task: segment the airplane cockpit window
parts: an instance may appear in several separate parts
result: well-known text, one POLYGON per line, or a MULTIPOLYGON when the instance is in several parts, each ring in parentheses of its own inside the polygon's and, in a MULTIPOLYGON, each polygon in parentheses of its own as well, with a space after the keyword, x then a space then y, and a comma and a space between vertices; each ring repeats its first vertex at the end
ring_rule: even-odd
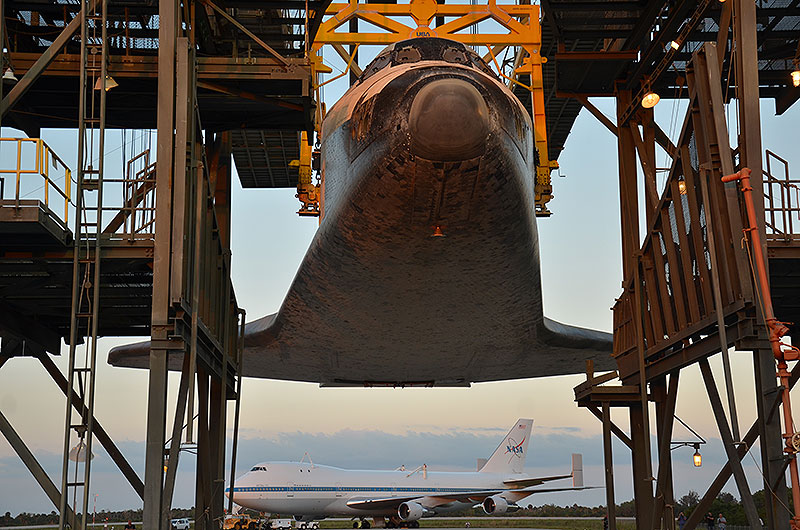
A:
POLYGON ((256 466, 251 469, 251 472, 260 471, 267 471, 267 468, 262 466, 256 466))

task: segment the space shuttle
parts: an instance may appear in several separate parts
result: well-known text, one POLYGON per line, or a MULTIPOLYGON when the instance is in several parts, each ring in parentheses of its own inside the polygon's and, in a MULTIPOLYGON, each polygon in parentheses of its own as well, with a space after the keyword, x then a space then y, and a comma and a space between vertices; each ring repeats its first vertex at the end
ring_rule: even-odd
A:
MULTIPOLYGON (((611 334, 559 323, 544 317, 534 199, 535 153, 531 118, 521 103, 472 49, 455 41, 433 37, 411 39, 388 46, 364 70, 362 76, 326 114, 321 130, 324 212, 318 229, 278 312, 248 323, 245 331, 244 376, 314 382, 329 386, 467 386, 471 383, 559 375, 581 371, 585 360, 592 359, 597 370, 613 369, 611 334)), ((120 366, 148 367, 149 347, 140 344, 114 348, 108 362, 120 366)), ((182 354, 171 354, 170 368, 180 370, 182 354)))

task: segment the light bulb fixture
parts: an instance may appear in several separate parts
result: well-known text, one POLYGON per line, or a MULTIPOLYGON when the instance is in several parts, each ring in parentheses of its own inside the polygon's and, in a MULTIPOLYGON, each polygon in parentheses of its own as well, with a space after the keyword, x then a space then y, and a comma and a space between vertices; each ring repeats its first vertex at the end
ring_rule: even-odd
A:
POLYGON ((796 65, 794 71, 791 72, 792 85, 795 87, 800 87, 800 66, 796 65))
POLYGON ((641 104, 643 108, 649 109, 654 107, 660 100, 660 96, 654 92, 648 87, 646 94, 642 97, 641 104))
POLYGON ((682 195, 686 195, 687 191, 686 181, 682 179, 678 181, 678 185, 679 193, 682 195))
POLYGON ((692 460, 694 467, 702 467, 702 456, 699 450, 700 445, 707 443, 702 437, 687 424, 676 415, 673 414, 674 419, 678 421, 682 425, 692 434, 696 437, 697 441, 670 441, 670 451, 682 447, 691 447, 695 449, 692 460))
POLYGON ((2 81, 5 83, 13 84, 18 82, 18 80, 13 71, 11 68, 7 68, 4 73, 2 77, 2 81))
POLYGON ((101 82, 101 78, 98 78, 94 85, 94 90, 99 90, 103 89, 107 92, 113 88, 117 87, 118 84, 111 75, 105 75, 105 82, 101 82))
MULTIPOLYGON (((86 445, 82 439, 81 439, 77 445, 70 450, 69 455, 69 459, 74 462, 79 463, 85 463, 87 451, 86 450, 86 445)), ((90 459, 93 459, 94 455, 90 453, 90 459)))
POLYGON ((680 45, 678 41, 674 40, 670 42, 671 49, 678 50, 680 49, 680 45))
POLYGON ((435 238, 442 238, 446 237, 446 236, 443 232, 440 225, 436 225, 432 234, 430 237, 435 238))

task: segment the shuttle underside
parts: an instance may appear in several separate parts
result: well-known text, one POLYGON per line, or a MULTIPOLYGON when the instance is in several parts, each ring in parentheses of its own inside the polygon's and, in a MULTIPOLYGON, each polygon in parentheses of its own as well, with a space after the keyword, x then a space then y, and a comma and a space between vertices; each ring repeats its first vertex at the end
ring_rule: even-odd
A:
MULTIPOLYGON (((279 312, 246 325, 244 372, 247 376, 316 382, 328 385, 465 385, 474 382, 558 375, 580 371, 585 359, 594 359, 596 369, 612 369, 610 334, 559 324, 543 316, 537 232, 533 198, 534 154, 530 117, 516 98, 486 68, 472 51, 459 44, 440 39, 415 39, 389 47, 365 71, 363 78, 330 110, 323 125, 324 217, 279 312)), ((147 367, 148 347, 133 345, 112 350, 111 364, 147 367)), ((171 368, 180 369, 181 355, 172 356, 171 368)))

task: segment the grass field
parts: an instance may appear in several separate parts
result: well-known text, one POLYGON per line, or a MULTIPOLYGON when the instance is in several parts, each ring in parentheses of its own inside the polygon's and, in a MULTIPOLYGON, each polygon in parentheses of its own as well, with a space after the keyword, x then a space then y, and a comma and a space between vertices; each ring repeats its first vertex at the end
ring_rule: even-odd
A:
MULTIPOLYGON (((420 521, 420 528, 464 528, 469 521, 471 530, 485 528, 527 528, 573 530, 602 530, 602 520, 570 519, 519 519, 483 518, 451 520, 434 518, 420 521)), ((320 530, 352 529, 352 520, 325 520, 320 522, 320 530)), ((618 530, 635 530, 635 525, 633 521, 617 521, 618 530)), ((109 529, 120 530, 125 523, 109 523, 109 529)), ((26 527, 12 527, 16 530, 25 530, 26 527)), ((96 528, 101 529, 102 527, 99 523, 96 528)), ((135 528, 141 529, 138 523, 135 528)))
MULTIPOLYGON (((447 528, 466 527, 466 523, 470 521, 471 529, 488 528, 528 528, 574 530, 603 530, 602 520, 566 519, 518 519, 482 518, 455 520, 437 519, 433 518, 420 521, 420 528, 447 528)), ((320 521, 320 529, 352 529, 352 521, 339 521, 320 521)), ((633 521, 617 521, 618 530, 635 530, 635 525, 633 521)))

